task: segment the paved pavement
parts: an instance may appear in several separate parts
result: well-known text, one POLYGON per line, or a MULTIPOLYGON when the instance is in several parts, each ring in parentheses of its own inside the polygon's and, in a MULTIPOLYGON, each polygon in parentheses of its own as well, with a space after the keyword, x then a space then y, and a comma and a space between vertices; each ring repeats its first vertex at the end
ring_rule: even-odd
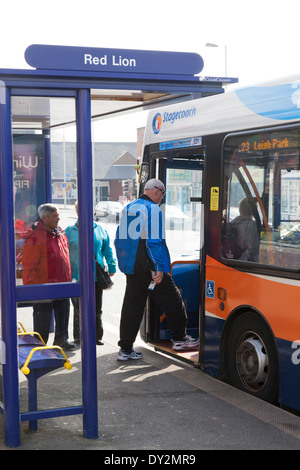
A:
MULTIPOLYGON (((120 362, 116 360, 117 352, 115 327, 110 324, 105 324, 105 345, 97 347, 98 361, 98 411, 99 435, 97 439, 87 439, 83 437, 82 415, 56 418, 39 421, 37 432, 28 431, 28 423, 21 423, 21 446, 14 450, 102 450, 101 458, 119 458, 123 455, 139 455, 135 451, 146 451, 145 455, 169 454, 173 451, 193 455, 200 450, 277 450, 300 449, 300 418, 256 399, 217 380, 188 364, 183 364, 170 357, 161 355, 140 344, 138 349, 144 352, 144 360, 138 361, 120 362)), ((57 407, 81 404, 81 359, 79 350, 68 354, 73 366, 71 372, 63 369, 45 376, 39 380, 39 409, 48 409, 49 405, 57 407)), ((20 395, 21 411, 25 411, 27 406, 27 383, 25 377, 20 374, 20 395)), ((3 427, 1 426, 0 449, 5 450, 3 427)))
MULTIPOLYGON (((105 345, 97 347, 98 387, 98 412, 99 434, 97 439, 87 439, 83 437, 83 424, 82 415, 39 420, 37 432, 28 431, 28 423, 21 423, 21 445, 14 450, 101 450, 99 463, 126 463, 132 466, 159 463, 157 455, 164 455, 164 464, 177 451, 182 459, 186 454, 191 465, 198 450, 300 450, 300 418, 294 415, 256 399, 217 380, 188 364, 182 363, 173 358, 156 353, 139 340, 137 348, 145 354, 143 360, 123 362, 117 361, 118 323, 124 283, 123 277, 120 273, 115 279, 115 287, 104 295, 105 345), (133 460, 118 460, 126 457, 133 460)), ((71 371, 60 369, 39 379, 38 386, 39 409, 77 405, 81 405, 81 353, 79 349, 68 354, 73 367, 71 371)), ((20 372, 20 411, 27 411, 27 379, 20 372)), ((32 316, 30 309, 19 309, 18 316, 27 329, 31 327, 32 316)), ((0 450, 10 450, 5 446, 3 431, 3 417, 0 415, 0 450)))

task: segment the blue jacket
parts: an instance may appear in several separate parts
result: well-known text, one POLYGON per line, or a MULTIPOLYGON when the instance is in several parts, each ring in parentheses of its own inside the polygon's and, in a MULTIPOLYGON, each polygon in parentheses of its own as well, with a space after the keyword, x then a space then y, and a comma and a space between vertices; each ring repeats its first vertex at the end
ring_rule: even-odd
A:
POLYGON ((117 230, 115 244, 119 268, 124 274, 133 274, 141 270, 152 270, 157 271, 170 272, 170 257, 168 249, 166 245, 163 227, 162 210, 148 197, 144 195, 137 200, 124 207, 121 219, 120 224, 117 230))
MULTIPOLYGON (((110 239, 107 231, 94 221, 94 251, 97 261, 105 268, 105 264, 104 257, 108 267, 108 272, 112 274, 116 272, 116 261, 113 255, 112 249, 110 245, 110 239)), ((69 247, 71 268, 72 276, 72 280, 79 281, 79 234, 77 222, 76 224, 68 226, 65 231, 68 241, 69 247)), ((96 268, 95 270, 95 278, 96 276, 96 268)))

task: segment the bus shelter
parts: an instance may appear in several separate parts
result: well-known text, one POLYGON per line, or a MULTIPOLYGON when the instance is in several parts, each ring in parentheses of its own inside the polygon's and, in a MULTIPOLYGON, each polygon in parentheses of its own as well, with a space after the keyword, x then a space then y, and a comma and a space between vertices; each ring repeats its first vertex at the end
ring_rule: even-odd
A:
POLYGON ((137 109, 149 109, 171 100, 186 100, 223 92, 223 79, 202 78, 198 75, 203 67, 203 60, 198 54, 73 47, 31 45, 25 52, 26 61, 33 68, 24 70, 0 70, 0 183, 1 201, 0 218, 1 240, 0 268, 1 282, 1 352, 3 395, 1 410, 4 415, 5 444, 10 447, 20 446, 20 422, 60 416, 83 414, 83 433, 86 438, 93 439, 98 437, 97 398, 96 345, 92 339, 95 329, 94 253, 93 239, 92 138, 91 126, 92 120, 118 113, 131 112, 137 109), (81 297, 82 404, 78 406, 20 413, 18 369, 17 306, 31 302, 74 297, 81 297), (37 217, 37 208, 40 204, 52 201, 51 178, 51 151, 55 133, 67 125, 73 125, 76 130, 77 194, 80 215, 79 238, 80 282, 23 285, 18 269, 18 250, 26 229, 37 217))

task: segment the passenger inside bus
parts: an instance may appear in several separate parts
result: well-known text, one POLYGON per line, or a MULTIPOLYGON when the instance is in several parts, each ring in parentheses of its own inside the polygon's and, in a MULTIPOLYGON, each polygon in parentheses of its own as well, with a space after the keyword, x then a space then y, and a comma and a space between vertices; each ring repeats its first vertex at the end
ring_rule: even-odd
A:
POLYGON ((225 224, 225 234, 223 237, 222 251, 225 258, 240 259, 238 260, 257 262, 259 257, 259 244, 260 246, 259 234, 255 220, 253 218, 254 215, 252 205, 256 205, 256 200, 255 198, 251 201, 246 197, 239 201, 239 215, 229 223, 225 224))

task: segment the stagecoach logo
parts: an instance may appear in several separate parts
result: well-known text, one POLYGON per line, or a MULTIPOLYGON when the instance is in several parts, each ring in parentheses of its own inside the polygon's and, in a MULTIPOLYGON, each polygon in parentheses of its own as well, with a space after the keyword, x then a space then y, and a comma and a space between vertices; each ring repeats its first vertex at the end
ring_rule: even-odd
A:
POLYGON ((153 119, 152 126, 154 134, 158 134, 160 130, 162 122, 161 114, 160 113, 156 113, 153 119))
POLYGON ((191 107, 193 108, 189 108, 178 111, 172 112, 164 112, 163 117, 159 112, 155 114, 155 115, 152 122, 152 127, 154 134, 158 134, 162 126, 162 124, 168 124, 166 123, 174 124, 174 122, 179 120, 191 118, 195 116, 197 111, 195 107, 191 107))

